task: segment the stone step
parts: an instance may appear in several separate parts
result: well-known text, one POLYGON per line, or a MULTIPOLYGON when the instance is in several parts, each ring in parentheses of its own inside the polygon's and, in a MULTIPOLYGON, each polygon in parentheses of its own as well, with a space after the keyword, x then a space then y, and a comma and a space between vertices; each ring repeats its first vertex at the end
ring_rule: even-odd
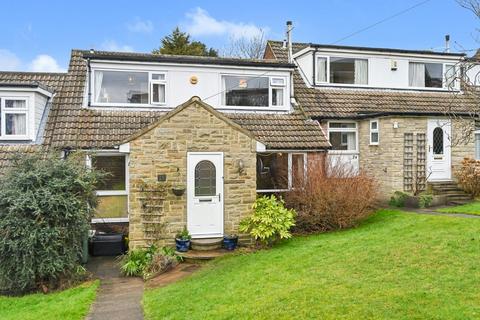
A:
POLYGON ((463 205, 471 202, 471 198, 470 200, 459 200, 449 201, 448 204, 453 205, 463 205))
POLYGON ((223 238, 204 238, 200 239, 192 239, 191 242, 191 246, 192 250, 203 251, 208 251, 221 249, 222 246, 223 238))
POLYGON ((186 252, 176 252, 176 254, 182 257, 187 262, 195 263, 208 261, 232 252, 224 249, 218 249, 216 250, 212 250, 208 251, 202 250, 190 250, 186 252))

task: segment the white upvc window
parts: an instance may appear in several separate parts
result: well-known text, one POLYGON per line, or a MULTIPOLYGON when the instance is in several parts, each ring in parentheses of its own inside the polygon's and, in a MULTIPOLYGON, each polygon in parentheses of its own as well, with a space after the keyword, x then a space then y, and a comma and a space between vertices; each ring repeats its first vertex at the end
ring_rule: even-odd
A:
POLYGON ((409 86, 416 88, 423 88, 458 89, 458 79, 457 81, 458 71, 454 63, 427 62, 421 61, 409 61, 409 86))
POLYGON ((128 155, 121 153, 100 153, 87 156, 87 166, 107 174, 97 186, 96 194, 98 199, 98 204, 92 222, 128 222, 128 201, 129 191, 128 180, 128 155))
POLYGON ((475 158, 476 160, 480 160, 480 121, 475 121, 475 129, 474 133, 475 141, 475 158))
POLYGON ((330 70, 329 61, 329 57, 325 56, 316 56, 316 70, 315 79, 316 83, 328 83, 329 81, 329 68, 330 70))
POLYGON ((166 88, 167 86, 166 73, 152 73, 150 77, 151 77, 150 83, 151 93, 151 103, 153 104, 157 104, 162 105, 166 104, 166 92, 167 92, 166 88))
POLYGON ((276 108, 285 108, 287 100, 287 80, 285 77, 248 75, 225 75, 221 75, 222 97, 222 107, 259 108, 271 109, 276 108))
POLYGON ((449 89, 449 90, 458 89, 458 78, 457 80, 458 74, 457 69, 455 64, 444 64, 444 88, 449 89))
POLYGON ((294 188, 303 186, 305 184, 307 176, 307 153, 299 153, 273 152, 267 153, 257 153, 257 192, 282 192, 291 190, 294 188))
POLYGON ((153 72, 142 70, 97 69, 94 69, 91 76, 92 104, 98 106, 124 106, 139 107, 151 105, 165 105, 167 102, 167 73, 160 71, 153 72))
POLYGON ((378 145, 379 143, 379 120, 377 119, 373 119, 375 120, 370 120, 370 145, 378 145))
POLYGON ((358 152, 358 140, 357 123, 352 121, 330 121, 328 124, 328 130, 329 140, 332 146, 332 153, 354 153, 358 152))
POLYGON ((28 109, 29 111, 28 99, 24 97, 0 97, 0 136, 2 139, 17 140, 21 140, 28 139, 29 133, 29 120, 28 109))

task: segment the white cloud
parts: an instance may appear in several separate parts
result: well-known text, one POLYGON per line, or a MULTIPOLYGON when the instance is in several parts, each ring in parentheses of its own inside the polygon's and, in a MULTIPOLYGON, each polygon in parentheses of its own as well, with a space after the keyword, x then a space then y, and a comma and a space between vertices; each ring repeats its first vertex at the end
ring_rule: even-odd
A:
POLYGON ((127 28, 130 32, 143 33, 150 33, 152 32, 154 28, 153 23, 149 20, 142 20, 138 17, 136 17, 134 21, 127 24, 127 28))
POLYGON ((65 70, 59 66, 57 62, 54 58, 49 55, 45 54, 41 54, 34 58, 34 59, 29 65, 29 69, 30 71, 39 72, 64 72, 65 70))
POLYGON ((10 51, 5 49, 0 49, 0 71, 17 71, 26 70, 36 72, 63 72, 65 71, 52 56, 45 54, 41 54, 36 56, 32 61, 28 63, 24 63, 17 55, 10 51))
POLYGON ((19 70, 21 67, 22 63, 21 61, 15 54, 8 50, 4 49, 0 49, 0 70, 5 71, 10 71, 19 70))
POLYGON ((248 38, 254 37, 261 33, 262 31, 266 33, 269 31, 269 27, 260 27, 251 23, 239 23, 222 20, 218 20, 213 17, 204 9, 198 7, 185 15, 188 20, 184 27, 187 32, 193 36, 207 36, 211 35, 218 36, 222 36, 227 35, 233 39, 248 38))
POLYGON ((128 45, 121 45, 116 42, 117 41, 111 40, 107 40, 103 42, 100 47, 101 50, 112 51, 126 52, 130 52, 134 51, 133 47, 128 45))

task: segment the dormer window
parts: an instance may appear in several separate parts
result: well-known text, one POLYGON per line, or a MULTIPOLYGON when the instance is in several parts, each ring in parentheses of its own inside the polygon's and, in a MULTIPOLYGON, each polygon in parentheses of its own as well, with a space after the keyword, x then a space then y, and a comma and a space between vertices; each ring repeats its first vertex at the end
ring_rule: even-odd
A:
POLYGON ((362 85, 368 85, 368 60, 364 59, 343 57, 322 57, 318 56, 316 59, 316 83, 334 83, 339 84, 362 85))
POLYGON ((28 135, 28 129, 27 123, 28 119, 28 103, 27 99, 23 98, 5 97, 0 97, 0 138, 19 139, 26 139, 28 135))
POLYGON ((153 73, 138 71, 95 70, 93 78, 93 100, 96 105, 147 105, 149 104, 162 105, 166 103, 166 73, 153 73))
POLYGON ((440 63, 429 63, 413 62, 409 62, 409 87, 420 87, 439 88, 443 88, 443 65, 440 63))
POLYGON ((285 99, 286 79, 282 77, 274 77, 244 76, 222 75, 222 82, 223 89, 222 104, 224 106, 241 107, 280 107, 285 105, 285 99))

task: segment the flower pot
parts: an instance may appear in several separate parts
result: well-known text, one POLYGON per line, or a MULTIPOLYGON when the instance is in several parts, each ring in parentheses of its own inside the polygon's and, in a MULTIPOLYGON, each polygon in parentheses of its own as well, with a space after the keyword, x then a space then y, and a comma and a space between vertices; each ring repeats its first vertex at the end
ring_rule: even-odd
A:
POLYGON ((238 240, 238 236, 224 236, 223 241, 223 245, 226 250, 234 250, 237 246, 238 240))
POLYGON ((189 250, 190 246, 190 241, 189 239, 185 240, 176 238, 175 240, 176 242, 176 250, 179 252, 186 252, 189 250))
POLYGON ((182 187, 175 187, 171 189, 173 190, 172 191, 174 195, 178 196, 182 196, 185 192, 186 189, 182 187))

